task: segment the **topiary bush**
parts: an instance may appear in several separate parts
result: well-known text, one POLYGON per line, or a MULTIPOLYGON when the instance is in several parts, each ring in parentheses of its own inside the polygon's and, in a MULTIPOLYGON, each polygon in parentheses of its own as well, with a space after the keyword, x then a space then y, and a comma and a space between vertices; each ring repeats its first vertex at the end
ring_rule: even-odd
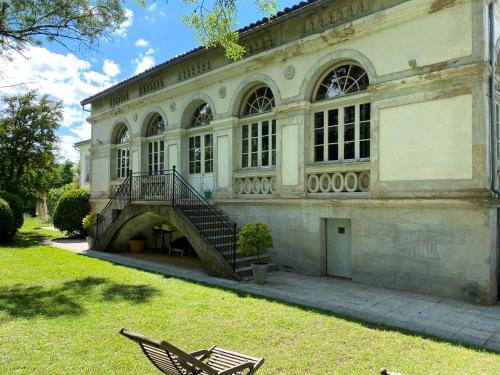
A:
POLYGON ((57 204, 61 196, 65 193, 71 190, 75 190, 75 186, 71 183, 58 188, 51 189, 48 191, 47 198, 47 206, 48 212, 50 217, 53 217, 54 211, 57 204))
POLYGON ((256 222, 245 225, 240 231, 238 236, 240 243, 240 250, 243 255, 257 255, 258 258, 260 258, 260 254, 273 247, 273 242, 269 226, 263 223, 256 222))
POLYGON ((21 228, 24 222, 24 206, 22 198, 12 193, 5 191, 0 191, 0 198, 6 201, 10 207, 11 210, 14 216, 14 233, 11 233, 13 237, 17 231, 17 230, 21 228))
POLYGON ((90 202, 89 204, 90 195, 89 191, 84 189, 73 189, 63 194, 60 198, 55 208, 53 216, 53 225, 60 230, 65 232, 70 235, 76 233, 84 236, 87 232, 83 226, 83 218, 90 212, 90 202))
POLYGON ((5 242, 11 239, 14 233, 15 235, 15 221, 13 213, 9 205, 6 200, 0 198, 0 241, 5 242))
POLYGON ((84 228, 88 233, 92 233, 94 236, 94 228, 97 224, 97 213, 93 210, 92 212, 85 216, 82 221, 82 224, 84 228))

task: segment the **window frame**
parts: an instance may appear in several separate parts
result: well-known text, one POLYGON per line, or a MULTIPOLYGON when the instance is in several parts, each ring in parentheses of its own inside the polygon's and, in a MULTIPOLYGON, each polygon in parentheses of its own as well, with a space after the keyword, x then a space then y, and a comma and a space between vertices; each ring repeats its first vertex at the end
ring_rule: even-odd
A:
POLYGON ((165 154, 166 152, 165 140, 157 137, 151 137, 154 139, 148 140, 147 145, 147 153, 148 157, 147 161, 148 169, 148 175, 154 175, 161 174, 165 170, 166 156, 165 154), (156 161, 154 159, 155 153, 158 157, 156 161), (156 151, 155 149, 155 145, 158 145, 156 151))
MULTIPOLYGON (((311 162, 315 165, 336 163, 337 164, 369 161, 371 157, 373 134, 373 106, 370 93, 364 91, 356 94, 345 95, 335 98, 316 101, 311 103, 310 112, 311 123, 310 130, 311 141, 310 156, 311 162), (355 106, 355 125, 354 129, 355 133, 354 141, 355 153, 353 159, 344 159, 344 124, 343 113, 346 107, 355 106), (370 104, 370 156, 363 158, 359 157, 361 145, 360 142, 360 106, 364 104, 370 104), (338 160, 328 160, 328 118, 327 120, 328 111, 338 109, 338 123, 339 127, 338 132, 338 160), (324 112, 324 118, 323 161, 316 161, 315 122, 315 117, 317 112, 324 112)), ((312 95, 315 99, 317 90, 322 81, 321 79, 316 86, 312 95)), ((322 76, 322 79, 328 75, 330 70, 322 76)))
POLYGON ((117 180, 118 179, 122 180, 128 177, 128 172, 130 168, 130 149, 128 144, 124 143, 117 145, 116 150, 116 167, 115 171, 117 180), (124 158, 126 166, 122 166, 123 160, 124 158))
MULTIPOLYGON (((214 143, 215 137, 212 131, 206 131, 202 132, 192 132, 188 135, 187 139, 188 163, 188 175, 197 175, 212 174, 214 173, 215 153, 215 145, 214 143), (194 150, 191 146, 191 140, 197 137, 201 138, 200 139, 200 149, 199 160, 191 160, 191 150, 194 150), (193 171, 195 172, 191 172, 191 165, 195 165, 195 163, 199 163, 200 172, 193 171), (211 159, 206 159, 206 154, 207 148, 211 148, 211 159), (206 161, 211 162, 211 170, 207 171, 206 165, 206 161), (207 136, 211 138, 211 145, 207 147, 206 140, 207 136)), ((206 129, 206 126, 201 128, 206 129)), ((194 128, 199 129, 200 127, 194 128)))

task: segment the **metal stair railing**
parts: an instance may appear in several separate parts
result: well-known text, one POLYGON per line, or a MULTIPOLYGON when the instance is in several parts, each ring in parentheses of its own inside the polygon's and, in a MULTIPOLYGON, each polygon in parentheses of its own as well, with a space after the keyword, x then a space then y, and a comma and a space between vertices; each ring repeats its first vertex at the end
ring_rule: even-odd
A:
POLYGON ((103 235, 108 228, 126 206, 130 203, 131 181, 131 174, 129 170, 128 176, 119 187, 105 207, 101 211, 97 216, 96 233, 96 237, 98 240, 100 236, 103 235))
POLYGON ((204 238, 213 245, 226 261, 230 263, 234 273, 236 264, 236 223, 232 223, 226 218, 213 206, 185 179, 176 170, 174 165, 172 170, 159 171, 153 174, 147 173, 133 173, 129 170, 129 174, 108 203, 98 216, 96 234, 97 238, 104 233, 125 207, 133 201, 162 201, 170 204, 184 215, 204 238))
POLYGON ((218 251, 231 265, 234 273, 236 265, 236 223, 232 223, 227 219, 213 206, 182 176, 176 171, 174 166, 172 173, 172 196, 171 198, 172 206, 180 211, 193 225, 218 251))

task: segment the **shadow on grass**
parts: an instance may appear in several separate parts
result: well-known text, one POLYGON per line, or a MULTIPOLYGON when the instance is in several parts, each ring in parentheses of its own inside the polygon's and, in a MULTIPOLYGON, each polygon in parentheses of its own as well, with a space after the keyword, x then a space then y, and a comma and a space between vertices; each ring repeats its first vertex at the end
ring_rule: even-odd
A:
POLYGON ((26 318, 43 317, 54 318, 62 316, 78 316, 85 314, 86 299, 98 300, 103 303, 111 303, 119 301, 128 301, 134 303, 146 303, 160 291, 148 285, 139 285, 115 283, 105 278, 88 277, 69 281, 54 287, 36 286, 25 286, 18 284, 8 287, 0 287, 0 310, 15 318, 26 318))
POLYGON ((19 248, 25 248, 35 246, 39 246, 44 240, 48 240, 49 238, 43 234, 31 232, 18 232, 10 242, 0 244, 0 247, 19 248))

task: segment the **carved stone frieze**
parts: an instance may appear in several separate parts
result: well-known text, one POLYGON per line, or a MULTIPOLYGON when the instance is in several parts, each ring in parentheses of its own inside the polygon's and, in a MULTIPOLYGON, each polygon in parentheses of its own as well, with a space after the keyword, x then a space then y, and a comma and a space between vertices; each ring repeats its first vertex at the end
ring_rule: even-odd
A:
POLYGON ((369 0, 351 0, 353 1, 344 2, 346 5, 339 6, 336 2, 331 6, 321 12, 317 12, 307 17, 304 23, 304 34, 308 34, 321 31, 336 24, 346 21, 369 11, 369 0))
POLYGON ((200 61, 189 64, 185 66, 178 71, 178 81, 181 81, 189 79, 209 71, 212 70, 212 66, 211 62, 207 60, 208 61, 200 61))

